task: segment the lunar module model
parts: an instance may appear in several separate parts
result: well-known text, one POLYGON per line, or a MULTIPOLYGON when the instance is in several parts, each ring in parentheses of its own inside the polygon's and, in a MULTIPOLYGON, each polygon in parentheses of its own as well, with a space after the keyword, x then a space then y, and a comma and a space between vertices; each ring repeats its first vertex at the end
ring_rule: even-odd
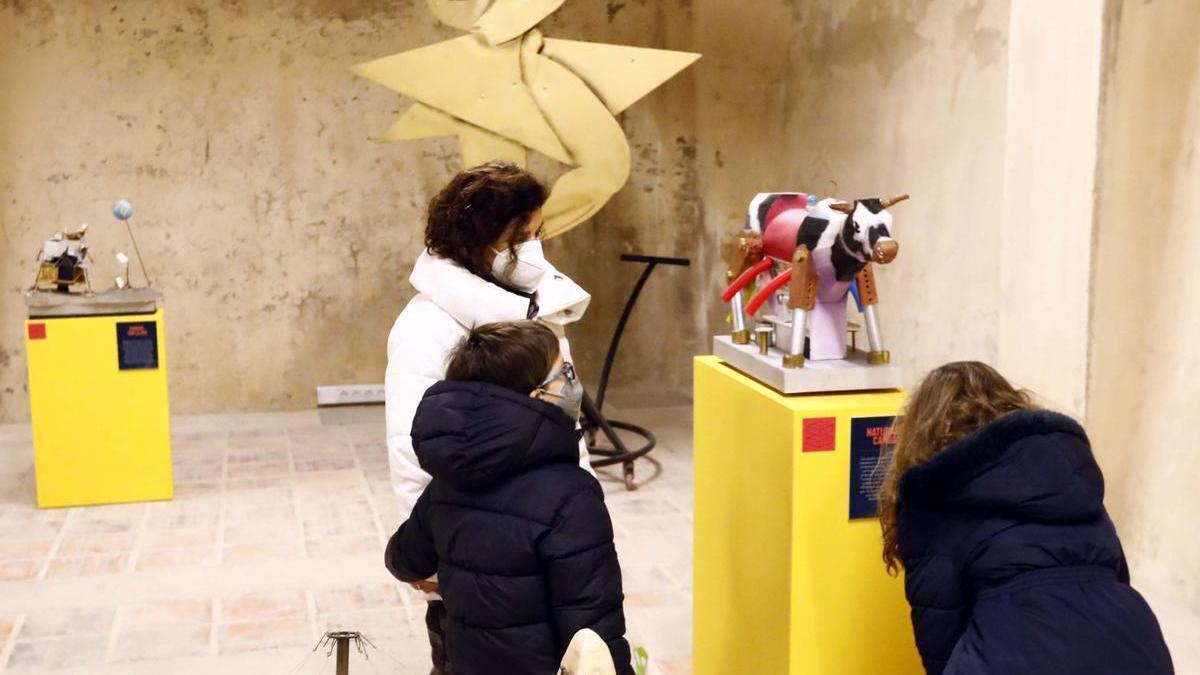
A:
POLYGON ((884 346, 876 308, 878 301, 873 265, 891 263, 899 252, 889 208, 909 196, 859 199, 850 202, 800 193, 760 193, 750 203, 747 228, 728 247, 728 287, 721 297, 731 308, 733 333, 714 340, 714 354, 785 393, 899 387, 900 370, 890 365, 890 353, 884 346), (856 326, 847 321, 847 300, 853 296, 865 322, 867 350, 859 350, 856 326))
MULTIPOLYGON (((88 247, 84 240, 89 225, 84 223, 76 230, 65 235, 61 231, 44 241, 37 257, 38 267, 34 283, 29 290, 35 294, 44 291, 52 291, 69 295, 73 289, 83 287, 89 295, 93 292, 89 272, 88 247)), ((133 243, 147 288, 152 284, 148 275, 129 222, 133 214, 133 206, 126 200, 120 200, 113 208, 114 217, 125 223, 130 239, 133 243)), ((116 290, 130 289, 129 258, 122 252, 118 252, 115 259, 122 266, 123 274, 115 279, 116 290)))
POLYGON ((68 294, 74 287, 85 287, 90 292, 91 288, 88 274, 87 245, 84 240, 88 227, 85 222, 76 231, 67 233, 58 232, 44 242, 37 258, 39 265, 34 285, 34 290, 54 290, 68 294))

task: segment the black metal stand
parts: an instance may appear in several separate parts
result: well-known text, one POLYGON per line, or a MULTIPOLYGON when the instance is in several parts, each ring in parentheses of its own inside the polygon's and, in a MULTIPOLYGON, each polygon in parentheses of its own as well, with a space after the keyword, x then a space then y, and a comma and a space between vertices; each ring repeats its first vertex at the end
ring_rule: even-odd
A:
POLYGON ((327 657, 336 653, 335 675, 349 675, 349 666, 350 644, 354 643, 358 651, 365 657, 369 658, 364 645, 376 648, 367 638, 357 631, 326 632, 313 649, 314 653, 324 646, 327 647, 327 657))
POLYGON ((690 259, 624 254, 619 258, 625 262, 637 262, 646 264, 626 303, 611 340, 602 370, 595 402, 586 392, 583 400, 581 425, 588 441, 588 450, 591 455, 601 457, 590 462, 594 468, 622 464, 626 490, 635 490, 634 471, 634 462, 652 451, 656 444, 655 436, 645 428, 630 423, 606 419, 602 412, 609 379, 620 341, 638 297, 656 266, 660 264, 682 266, 690 266, 690 259), (642 445, 635 450, 631 450, 616 432, 620 429, 641 437, 642 445), (600 433, 612 447, 599 446, 597 442, 600 433))

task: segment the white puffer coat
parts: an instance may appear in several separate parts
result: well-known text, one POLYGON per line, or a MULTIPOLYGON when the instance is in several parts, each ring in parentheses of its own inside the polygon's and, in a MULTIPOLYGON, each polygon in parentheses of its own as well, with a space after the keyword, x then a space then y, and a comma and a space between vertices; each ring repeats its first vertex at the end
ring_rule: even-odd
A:
MULTIPOLYGON (((409 280, 418 293, 397 317, 388 339, 388 357, 385 384, 387 441, 393 489, 399 498, 398 524, 408 518, 419 496, 431 479, 420 467, 415 456, 410 433, 415 411, 426 390, 444 377, 449 354, 471 328, 491 322, 529 319, 530 301, 473 274, 453 261, 437 257, 426 251, 418 259, 409 280)), ((551 265, 536 291, 537 317, 559 335, 563 359, 571 361, 564 326, 581 318, 591 300, 590 295, 551 265)), ((585 444, 580 443, 580 465, 591 472, 585 444)))

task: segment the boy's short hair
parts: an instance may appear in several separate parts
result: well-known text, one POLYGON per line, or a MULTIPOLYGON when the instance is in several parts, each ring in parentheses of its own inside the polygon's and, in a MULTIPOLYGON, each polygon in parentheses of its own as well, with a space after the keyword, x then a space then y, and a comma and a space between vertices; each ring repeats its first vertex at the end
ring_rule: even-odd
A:
POLYGON ((554 332, 544 325, 534 321, 495 322, 476 327, 458 344, 452 353, 446 371, 446 379, 453 381, 479 381, 493 384, 524 394, 534 391, 542 384, 559 355, 559 342, 554 332))

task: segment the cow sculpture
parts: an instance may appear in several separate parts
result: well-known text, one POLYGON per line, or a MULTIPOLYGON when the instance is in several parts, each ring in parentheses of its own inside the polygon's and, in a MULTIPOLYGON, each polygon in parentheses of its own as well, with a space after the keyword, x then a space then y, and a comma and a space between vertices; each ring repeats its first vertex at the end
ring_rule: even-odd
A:
POLYGON ((867 362, 874 365, 890 363, 890 353, 884 349, 876 311, 877 297, 872 264, 890 264, 900 248, 893 236, 892 217, 887 208, 910 197, 905 194, 885 199, 871 198, 846 202, 834 199, 821 200, 803 193, 761 193, 751 202, 747 227, 731 250, 729 273, 732 283, 721 298, 732 305, 735 343, 749 343, 746 316, 755 316, 764 305, 770 303, 777 325, 790 318, 790 335, 782 364, 789 368, 804 368, 806 341, 808 337, 808 358, 815 361, 846 359, 846 301, 852 285, 857 285, 857 296, 864 315, 869 346, 867 362), (742 292, 757 279, 760 287, 743 310, 742 292))

